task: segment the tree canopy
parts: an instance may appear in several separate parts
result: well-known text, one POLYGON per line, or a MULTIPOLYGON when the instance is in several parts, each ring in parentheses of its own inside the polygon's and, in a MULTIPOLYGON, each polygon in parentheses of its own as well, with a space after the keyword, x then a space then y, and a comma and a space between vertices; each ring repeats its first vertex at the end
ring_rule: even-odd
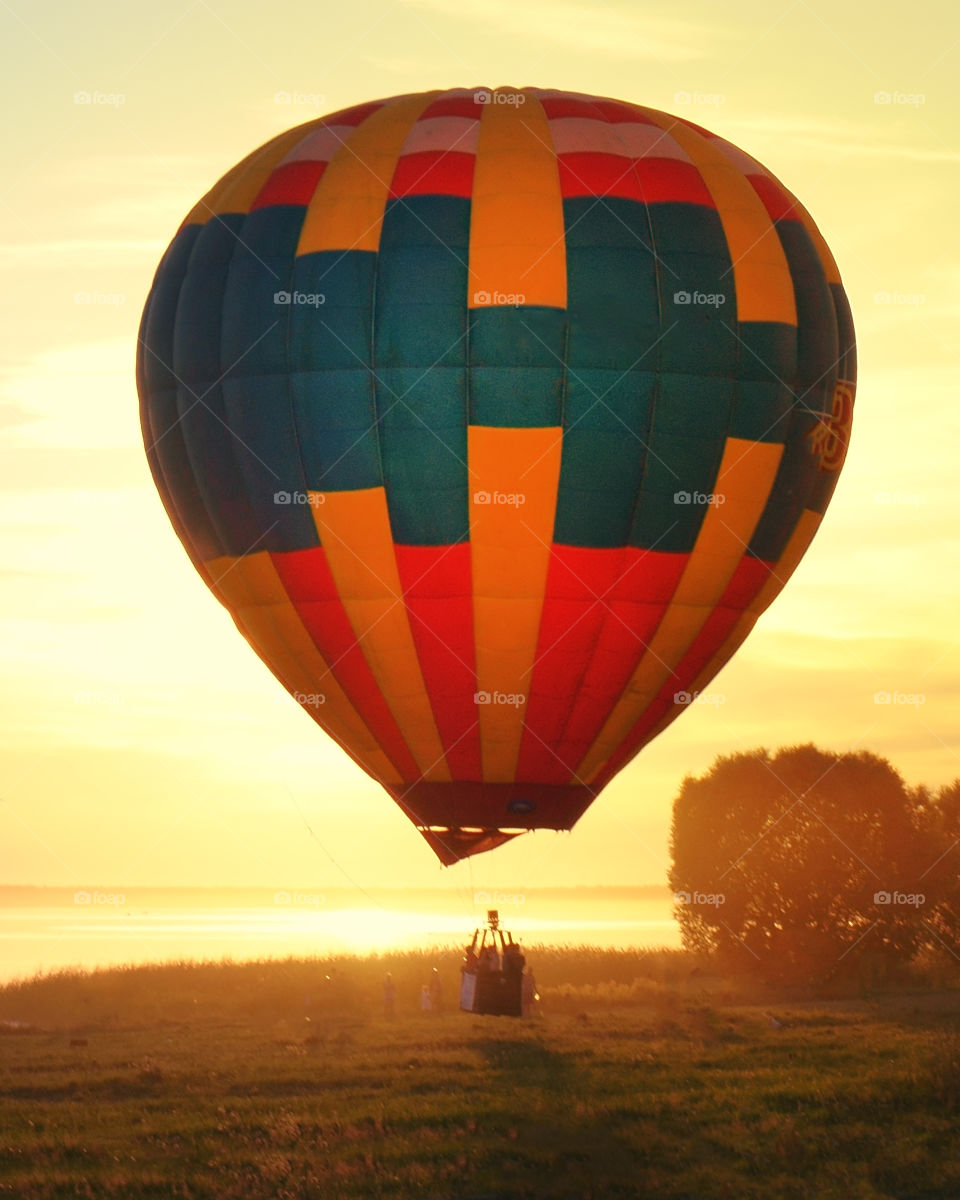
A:
POLYGON ((837 753, 806 744, 770 751, 760 750, 718 758, 705 776, 685 778, 674 804, 671 839, 672 862, 670 878, 685 946, 720 954, 734 970, 754 971, 783 980, 817 980, 870 961, 884 970, 909 961, 922 946, 933 946, 960 959, 960 889, 957 882, 960 845, 960 780, 934 797, 926 788, 910 788, 888 760, 866 751, 837 753))

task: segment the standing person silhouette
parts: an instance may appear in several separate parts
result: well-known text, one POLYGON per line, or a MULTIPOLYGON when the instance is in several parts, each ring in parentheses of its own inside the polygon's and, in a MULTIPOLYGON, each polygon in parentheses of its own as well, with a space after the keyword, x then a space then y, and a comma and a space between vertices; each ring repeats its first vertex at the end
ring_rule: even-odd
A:
POLYGON ((523 976, 521 986, 522 1008, 522 1015, 527 1016, 532 1015, 536 1001, 538 1000, 537 987, 534 975, 532 971, 528 969, 523 976))
POLYGON ((438 968, 434 967, 431 976, 429 984, 429 990, 431 1001, 431 1009, 434 1013, 439 1014, 442 1004, 442 998, 443 990, 438 968))
POLYGON ((384 1014, 385 1018, 389 1020, 394 1018, 395 1014, 395 987, 392 975, 389 971, 384 977, 383 986, 383 992, 384 1014))

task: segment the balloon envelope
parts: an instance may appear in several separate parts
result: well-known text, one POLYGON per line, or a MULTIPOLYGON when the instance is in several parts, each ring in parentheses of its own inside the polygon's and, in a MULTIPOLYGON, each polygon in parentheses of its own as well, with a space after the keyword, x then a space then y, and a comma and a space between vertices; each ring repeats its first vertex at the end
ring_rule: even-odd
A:
POLYGON ((733 145, 684 119, 621 101, 529 88, 434 92, 378 100, 315 120, 276 137, 229 171, 188 215, 161 262, 143 316, 137 372, 145 446, 164 505, 194 564, 263 660, 309 713, 406 811, 444 863, 490 848, 527 828, 569 829, 613 775, 693 700, 741 643, 805 553, 829 501, 848 442, 855 381, 853 324, 834 260, 805 209, 765 168, 733 145))

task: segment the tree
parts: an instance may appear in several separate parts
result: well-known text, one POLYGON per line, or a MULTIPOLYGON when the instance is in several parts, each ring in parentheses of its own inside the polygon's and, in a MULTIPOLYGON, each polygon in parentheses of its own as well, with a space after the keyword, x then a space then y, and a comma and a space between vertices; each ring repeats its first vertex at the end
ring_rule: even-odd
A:
POLYGON ((919 789, 922 806, 922 816, 931 848, 931 860, 920 879, 927 898, 925 924, 927 947, 940 957, 960 962, 960 778, 931 796, 926 789, 919 789))
POLYGON ((836 754, 808 744, 782 749, 772 756, 766 749, 719 758, 705 776, 685 779, 673 804, 671 884, 678 899, 678 917, 685 946, 719 953, 734 970, 753 970, 780 980, 814 981, 872 959, 885 969, 908 961, 925 936, 921 876, 934 860, 931 820, 925 819, 919 793, 912 792, 888 761, 868 752, 836 754))

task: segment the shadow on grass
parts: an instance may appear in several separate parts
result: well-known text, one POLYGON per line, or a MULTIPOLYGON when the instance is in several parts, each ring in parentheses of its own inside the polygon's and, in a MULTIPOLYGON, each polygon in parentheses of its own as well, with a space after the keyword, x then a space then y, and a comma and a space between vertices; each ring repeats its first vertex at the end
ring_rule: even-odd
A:
POLYGON ((526 1078, 530 1073, 551 1077, 558 1081, 576 1069, 569 1055, 562 1054, 538 1040, 526 1039, 491 1039, 471 1041, 471 1048, 486 1058, 492 1068, 510 1074, 523 1074, 526 1078))
POLYGON ((524 1115, 513 1130, 511 1140, 502 1151, 485 1154, 480 1173, 500 1185, 470 1193, 470 1200, 505 1197, 548 1196, 555 1199, 636 1196, 643 1158, 614 1127, 615 1115, 589 1100, 597 1091, 588 1071, 578 1063, 576 1053, 565 1054, 539 1040, 509 1039, 482 1040, 471 1044, 501 1078, 505 1092, 526 1098, 521 1110, 524 1115))

